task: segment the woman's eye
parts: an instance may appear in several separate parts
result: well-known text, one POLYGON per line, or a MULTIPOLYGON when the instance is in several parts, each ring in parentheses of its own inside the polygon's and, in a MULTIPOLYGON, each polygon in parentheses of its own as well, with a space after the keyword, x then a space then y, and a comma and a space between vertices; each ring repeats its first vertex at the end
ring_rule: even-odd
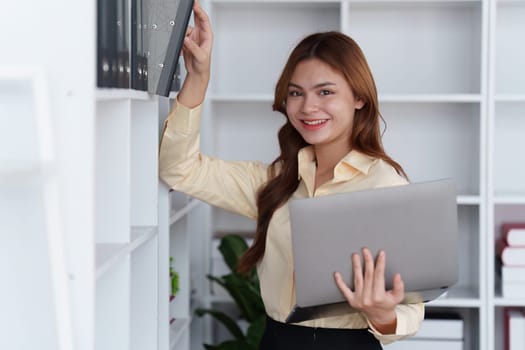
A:
POLYGON ((300 92, 295 90, 292 90, 288 92, 288 95, 292 97, 302 96, 301 95, 301 93, 300 92))
POLYGON ((320 93, 320 95, 324 95, 323 96, 332 94, 332 91, 328 90, 321 90, 320 93))

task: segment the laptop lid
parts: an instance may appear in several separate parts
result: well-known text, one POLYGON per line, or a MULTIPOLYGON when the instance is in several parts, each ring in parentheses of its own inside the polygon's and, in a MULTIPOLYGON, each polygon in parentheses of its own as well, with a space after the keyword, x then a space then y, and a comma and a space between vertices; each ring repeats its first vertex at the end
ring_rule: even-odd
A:
POLYGON ((296 306, 288 318, 287 322, 298 322, 309 319, 353 312, 334 282, 333 272, 339 271, 348 285, 353 289, 351 255, 355 252, 361 254, 361 247, 368 247, 376 257, 379 250, 386 251, 386 263, 385 281, 387 289, 391 289, 393 277, 399 271, 405 285, 405 303, 424 302, 437 298, 458 281, 458 249, 456 192, 453 180, 447 179, 399 186, 358 191, 304 199, 296 199, 289 202, 296 289, 296 306))

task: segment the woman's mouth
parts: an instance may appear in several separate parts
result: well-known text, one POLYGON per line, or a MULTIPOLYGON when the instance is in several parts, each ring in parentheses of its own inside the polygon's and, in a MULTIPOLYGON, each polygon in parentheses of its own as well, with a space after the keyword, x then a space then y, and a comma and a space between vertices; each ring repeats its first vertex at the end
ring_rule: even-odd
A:
POLYGON ((327 119, 316 119, 314 120, 301 120, 306 129, 316 129, 321 127, 329 120, 327 119))

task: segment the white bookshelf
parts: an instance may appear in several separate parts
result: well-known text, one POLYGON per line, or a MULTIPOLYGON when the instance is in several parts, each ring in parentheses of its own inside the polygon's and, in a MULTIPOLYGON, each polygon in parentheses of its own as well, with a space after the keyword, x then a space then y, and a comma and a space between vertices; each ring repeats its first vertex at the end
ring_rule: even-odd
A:
POLYGON ((494 242, 500 235, 500 227, 503 222, 525 220, 525 186, 521 180, 525 174, 520 150, 524 148, 525 128, 525 119, 522 111, 525 106, 525 67, 523 63, 525 56, 525 50, 514 43, 525 35, 525 26, 523 20, 525 13, 525 1, 490 1, 490 27, 488 32, 490 37, 489 95, 488 136, 488 189, 487 220, 488 242, 487 249, 488 301, 487 305, 489 328, 495 330, 489 333, 487 341, 489 350, 503 348, 505 336, 504 325, 504 311, 506 307, 525 307, 525 298, 511 299, 502 296, 500 282, 497 274, 495 260, 489 258, 494 256, 494 242))
MULTIPOLYGON (((304 35, 321 30, 340 30, 355 38, 365 53, 377 83, 381 112, 387 123, 384 143, 388 152, 403 165, 412 181, 421 181, 444 177, 456 178, 461 258, 459 283, 444 297, 427 305, 430 310, 457 311, 465 320, 465 349, 495 350, 503 347, 499 313, 503 305, 516 305, 516 301, 506 301, 495 295, 493 251, 494 216, 499 217, 509 208, 517 209, 513 217, 525 217, 525 188, 521 179, 525 178, 523 160, 510 162, 514 153, 517 158, 525 146, 523 110, 525 106, 525 51, 516 45, 525 35, 525 1, 474 0, 470 1, 428 0, 349 0, 321 1, 209 0, 204 5, 210 14, 215 35, 212 79, 204 111, 203 148, 209 154, 227 159, 256 159, 266 162, 272 161, 278 153, 275 135, 285 119, 272 111, 273 90, 279 74, 291 49, 304 35)), ((210 240, 219 233, 254 231, 255 222, 212 208, 208 216, 210 240)), ((212 288, 207 300, 211 304, 222 304, 229 299, 223 295, 215 295, 212 288)), ((213 329, 208 329, 207 340, 213 339, 213 329)))
POLYGON ((6 330, 0 338, 0 349, 82 350, 169 350, 188 350, 191 325, 190 302, 189 243, 176 248, 174 242, 186 242, 195 220, 190 218, 197 205, 192 203, 188 208, 170 208, 168 189, 158 180, 158 150, 160 129, 166 115, 169 101, 140 90, 96 88, 96 2, 75 4, 62 0, 51 0, 45 3, 32 1, 14 4, 0 14, 3 25, 17 30, 0 33, 0 39, 11 51, 0 58, 0 223, 1 270, 5 287, 0 293, 1 307, 0 328, 6 330), (174 256, 177 269, 181 270, 181 294, 176 303, 169 301, 169 256, 174 256), (175 226, 170 224, 170 215, 177 215, 175 226), (179 319, 170 326, 170 314, 179 319))

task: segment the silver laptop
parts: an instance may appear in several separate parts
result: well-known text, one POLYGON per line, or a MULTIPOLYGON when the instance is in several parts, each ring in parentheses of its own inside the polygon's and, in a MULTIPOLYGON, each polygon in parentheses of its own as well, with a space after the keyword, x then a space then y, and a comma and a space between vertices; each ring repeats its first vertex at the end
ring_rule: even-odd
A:
POLYGON ((304 199, 297 199, 289 201, 296 288, 296 304, 286 321, 292 323, 317 318, 338 315, 355 311, 349 305, 335 284, 332 272, 339 271, 348 285, 353 289, 351 254, 355 252, 361 254, 361 247, 368 247, 375 256, 380 249, 386 251, 386 287, 391 290, 393 275, 400 273, 405 285, 405 303, 427 302, 440 296, 459 280, 456 191, 453 179, 440 180, 399 186, 351 192, 304 199))

